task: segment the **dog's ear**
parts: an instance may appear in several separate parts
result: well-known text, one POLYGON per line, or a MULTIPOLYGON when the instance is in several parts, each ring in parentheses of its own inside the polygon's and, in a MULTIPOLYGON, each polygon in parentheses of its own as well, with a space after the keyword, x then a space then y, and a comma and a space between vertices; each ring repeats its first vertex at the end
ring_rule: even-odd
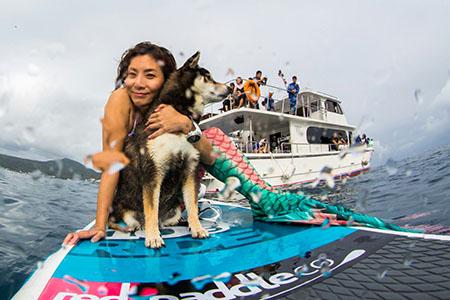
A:
POLYGON ((183 66, 185 68, 193 68, 191 69, 197 68, 200 57, 200 51, 197 51, 196 53, 187 60, 183 66))

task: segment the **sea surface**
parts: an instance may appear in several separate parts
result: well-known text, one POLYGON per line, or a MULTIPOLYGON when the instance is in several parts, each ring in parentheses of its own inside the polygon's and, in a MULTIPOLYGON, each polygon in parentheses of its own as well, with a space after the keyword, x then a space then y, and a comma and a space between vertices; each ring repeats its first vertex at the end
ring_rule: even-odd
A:
MULTIPOLYGON (((10 299, 21 286, 32 271, 41 265, 48 255, 58 250, 64 237, 68 232, 85 226, 95 218, 97 184, 85 181, 55 179, 34 174, 20 174, 0 168, 0 300, 10 299)), ((349 207, 403 226, 421 228, 428 232, 444 234, 450 234, 450 144, 400 161, 388 161, 385 165, 373 168, 369 173, 344 181, 336 182, 334 188, 324 185, 315 188, 301 187, 303 191, 327 202, 344 204, 349 207)))

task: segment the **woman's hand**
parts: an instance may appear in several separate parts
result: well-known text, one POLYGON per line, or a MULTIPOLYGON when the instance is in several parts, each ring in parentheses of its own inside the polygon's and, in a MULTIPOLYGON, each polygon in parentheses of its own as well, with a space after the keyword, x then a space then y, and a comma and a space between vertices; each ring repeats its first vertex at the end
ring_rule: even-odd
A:
POLYGON ((105 230, 98 229, 94 227, 94 228, 87 230, 83 230, 76 232, 69 233, 66 237, 63 242, 64 245, 75 245, 79 240, 91 238, 91 242, 96 242, 105 237, 105 230))
POLYGON ((153 139, 165 133, 175 133, 182 132, 186 134, 190 131, 192 127, 192 123, 190 119, 186 116, 180 113, 174 109, 171 105, 161 104, 157 108, 151 115, 147 121, 145 130, 157 130, 149 136, 149 139, 153 139))

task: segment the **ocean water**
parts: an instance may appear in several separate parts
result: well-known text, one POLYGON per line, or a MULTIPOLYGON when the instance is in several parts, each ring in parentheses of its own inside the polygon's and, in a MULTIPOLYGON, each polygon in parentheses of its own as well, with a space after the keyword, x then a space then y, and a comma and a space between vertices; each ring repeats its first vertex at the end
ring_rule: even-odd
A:
MULTIPOLYGON (((89 182, 57 179, 30 174, 19 174, 0 168, 0 300, 11 298, 35 268, 40 266, 47 256, 57 250, 66 234, 70 231, 83 227, 95 218, 97 184, 89 182)), ((351 179, 345 182, 337 182, 334 189, 323 185, 315 188, 301 187, 303 191, 327 202, 343 204, 359 211, 380 217, 386 220, 400 225, 421 228, 428 232, 444 234, 450 234, 450 144, 419 155, 398 161, 388 161, 386 165, 374 168, 368 173, 351 179)))

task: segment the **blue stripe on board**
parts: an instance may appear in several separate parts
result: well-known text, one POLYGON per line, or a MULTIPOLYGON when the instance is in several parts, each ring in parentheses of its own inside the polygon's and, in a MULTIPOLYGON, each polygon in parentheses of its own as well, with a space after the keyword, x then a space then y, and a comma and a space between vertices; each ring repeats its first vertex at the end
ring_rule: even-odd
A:
POLYGON ((216 275, 225 272, 234 273, 277 262, 291 257, 298 256, 340 239, 356 231, 346 227, 331 227, 325 230, 316 226, 283 225, 260 222, 253 222, 248 211, 241 208, 222 207, 223 215, 227 217, 229 223, 233 220, 240 220, 239 225, 233 225, 229 231, 221 233, 204 240, 195 240, 190 237, 185 237, 170 239, 165 239, 166 247, 157 251, 144 247, 144 239, 127 241, 121 240, 111 240, 93 244, 89 241, 84 241, 72 249, 57 269, 53 277, 61 278, 65 275, 69 275, 80 280, 103 282, 161 282, 170 281, 176 271, 178 280, 190 279, 204 275, 216 275))

